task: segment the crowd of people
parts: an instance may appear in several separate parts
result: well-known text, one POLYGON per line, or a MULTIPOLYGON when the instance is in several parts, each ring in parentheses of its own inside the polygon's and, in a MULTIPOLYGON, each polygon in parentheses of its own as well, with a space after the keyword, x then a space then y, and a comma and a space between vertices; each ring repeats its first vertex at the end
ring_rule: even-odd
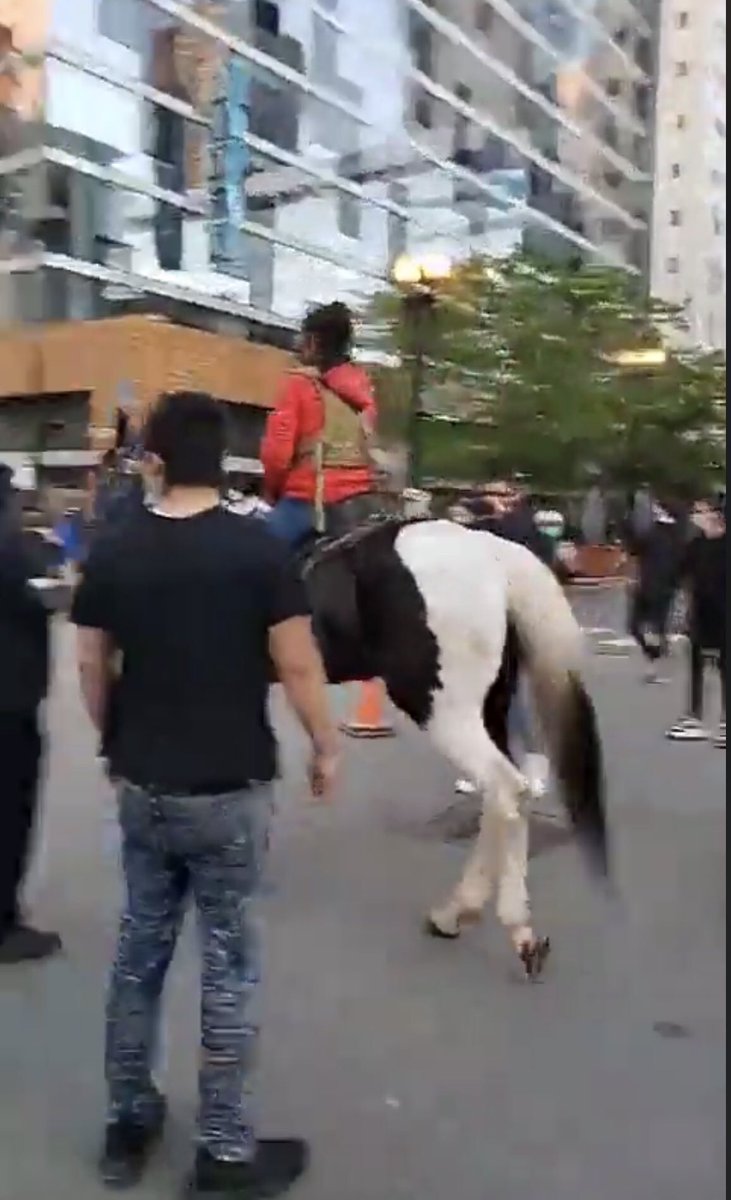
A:
MULTIPOLYGON (((108 1116, 101 1161, 102 1178, 113 1187, 138 1182, 165 1124, 166 1102, 153 1075, 163 989, 190 895, 199 913, 203 963, 199 1136, 190 1194, 254 1200, 281 1194, 306 1170, 309 1149, 301 1139, 261 1140, 253 1126, 246 1086, 255 1036, 248 1005, 258 978, 255 902, 267 849, 278 754, 268 712, 269 681, 277 677, 310 742, 310 788, 315 799, 330 798, 338 769, 338 742, 302 579, 292 551, 324 531, 336 537, 366 519, 376 508, 372 444, 377 412, 368 376, 351 359, 353 323, 342 305, 313 312, 304 325, 300 365, 286 378, 263 440, 264 500, 227 496, 222 471, 226 448, 225 416, 212 398, 192 392, 163 397, 133 441, 124 421, 118 449, 102 466, 89 544, 69 532, 81 573, 70 616, 76 628, 82 697, 99 739, 99 755, 117 792, 126 896, 107 1004, 106 1072, 108 1116)), ((0 754, 3 794, 0 835, 0 969, 53 955, 62 948, 59 935, 31 928, 20 904, 42 770, 45 704, 51 676, 50 618, 41 595, 33 588, 9 473, 0 469, 0 754)), ((725 515, 705 500, 693 508, 690 536, 659 504, 630 530, 638 569, 632 626, 648 660, 663 660, 671 598, 683 584, 690 594, 690 677, 688 713, 669 734, 680 741, 703 737, 703 675, 709 655, 718 661, 725 689, 725 515)), ((521 487, 495 481, 449 515, 454 519, 526 545, 561 576, 571 571, 559 538, 546 534, 521 487)), ((535 791, 546 785, 526 700, 519 697, 511 715, 511 739, 536 761, 535 791)), ((725 724, 716 740, 725 746, 725 724)))

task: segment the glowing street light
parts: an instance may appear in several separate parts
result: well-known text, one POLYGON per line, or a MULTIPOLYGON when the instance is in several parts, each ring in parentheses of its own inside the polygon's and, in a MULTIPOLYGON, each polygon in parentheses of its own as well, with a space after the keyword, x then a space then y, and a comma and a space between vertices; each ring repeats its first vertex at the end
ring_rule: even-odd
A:
POLYGON ((427 354, 439 285, 447 281, 452 273, 452 265, 447 255, 428 253, 420 256, 401 255, 394 264, 391 277, 403 294, 404 323, 410 339, 411 387, 408 440, 409 465, 408 478, 412 488, 418 489, 420 484, 421 466, 419 423, 423 413, 423 396, 426 380, 427 354))
POLYGON ((449 256, 437 253, 430 253, 418 256, 403 254, 397 259, 393 267, 392 276, 395 283, 403 287, 433 286, 448 279, 452 273, 452 265, 449 256))
POLYGON ((660 347, 620 351, 606 356, 606 360, 613 365, 625 368, 649 368, 665 366, 668 360, 668 353, 664 348, 660 347))

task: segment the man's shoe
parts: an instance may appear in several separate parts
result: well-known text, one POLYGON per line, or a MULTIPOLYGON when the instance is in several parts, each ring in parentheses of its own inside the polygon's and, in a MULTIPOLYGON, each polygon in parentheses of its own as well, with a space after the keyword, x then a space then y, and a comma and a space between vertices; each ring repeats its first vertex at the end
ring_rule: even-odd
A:
POLYGON ((0 965, 15 965, 46 960, 60 952, 63 945, 58 934, 41 932, 25 926, 19 925, 11 928, 0 939, 0 965))
POLYGON ((308 1144, 300 1139, 287 1140, 258 1142, 256 1158, 250 1163, 230 1163, 215 1159, 206 1149, 199 1150, 193 1175, 190 1181, 188 1195, 201 1200, 272 1200, 288 1191, 306 1173, 309 1163, 308 1144))
POLYGON ((161 1097, 159 1112, 152 1121, 144 1125, 126 1119, 111 1123, 107 1127, 104 1147, 100 1163, 100 1172, 103 1183, 110 1188, 122 1190, 134 1187, 141 1181, 154 1150, 162 1137, 166 1115, 166 1106, 161 1097))

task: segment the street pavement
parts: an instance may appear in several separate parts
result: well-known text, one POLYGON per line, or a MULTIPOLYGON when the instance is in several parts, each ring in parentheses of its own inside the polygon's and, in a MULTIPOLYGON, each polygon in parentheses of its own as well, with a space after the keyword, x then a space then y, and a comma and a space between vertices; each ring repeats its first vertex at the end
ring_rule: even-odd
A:
MULTIPOLYGON (((263 1132, 306 1134, 314 1146, 313 1174, 294 1195, 300 1200, 719 1200, 724 1193, 725 1037, 725 755, 710 747, 668 745, 662 731, 679 713, 682 689, 679 661, 669 688, 642 688, 637 659, 596 657, 590 667, 607 747, 619 898, 611 903, 593 889, 572 844, 560 839, 533 859, 532 884, 538 926, 554 938, 556 951, 542 985, 521 982, 493 916, 457 945, 431 942, 421 934, 422 915, 456 880, 465 850, 430 837, 430 819, 452 801, 452 774, 417 734, 399 722, 395 741, 349 747, 341 796, 329 811, 309 807, 303 785, 303 743, 287 718, 280 717, 285 770, 265 904, 267 979, 258 1004, 263 1026, 257 1107, 263 1132)), ((100 1200, 93 1165, 103 1118, 101 1062, 105 978, 113 946, 118 898, 115 830, 110 796, 100 778, 74 682, 69 629, 60 638, 46 817, 31 890, 37 921, 63 932, 67 952, 55 963, 0 974, 0 1200, 100 1200)), ((169 1133, 139 1200, 175 1196, 189 1159, 195 1107, 197 972, 193 932, 187 931, 169 986, 164 1075, 172 1110, 169 1133)))

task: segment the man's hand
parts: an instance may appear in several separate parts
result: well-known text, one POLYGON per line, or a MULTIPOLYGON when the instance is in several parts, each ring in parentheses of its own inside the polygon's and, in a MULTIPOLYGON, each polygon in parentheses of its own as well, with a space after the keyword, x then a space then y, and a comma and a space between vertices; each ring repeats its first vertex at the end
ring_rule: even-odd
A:
POLYGON ((332 794, 336 785, 339 771, 340 758, 335 748, 325 751, 314 749, 309 768, 309 777, 312 796, 317 800, 328 802, 332 799, 332 794))
POLYGON ((336 780, 339 759, 337 731, 329 709, 326 677, 318 648, 314 638, 310 618, 294 617, 275 626, 270 631, 270 653, 279 679, 289 702, 310 740, 313 748, 309 771, 310 788, 314 798, 325 801, 330 799, 336 780))

